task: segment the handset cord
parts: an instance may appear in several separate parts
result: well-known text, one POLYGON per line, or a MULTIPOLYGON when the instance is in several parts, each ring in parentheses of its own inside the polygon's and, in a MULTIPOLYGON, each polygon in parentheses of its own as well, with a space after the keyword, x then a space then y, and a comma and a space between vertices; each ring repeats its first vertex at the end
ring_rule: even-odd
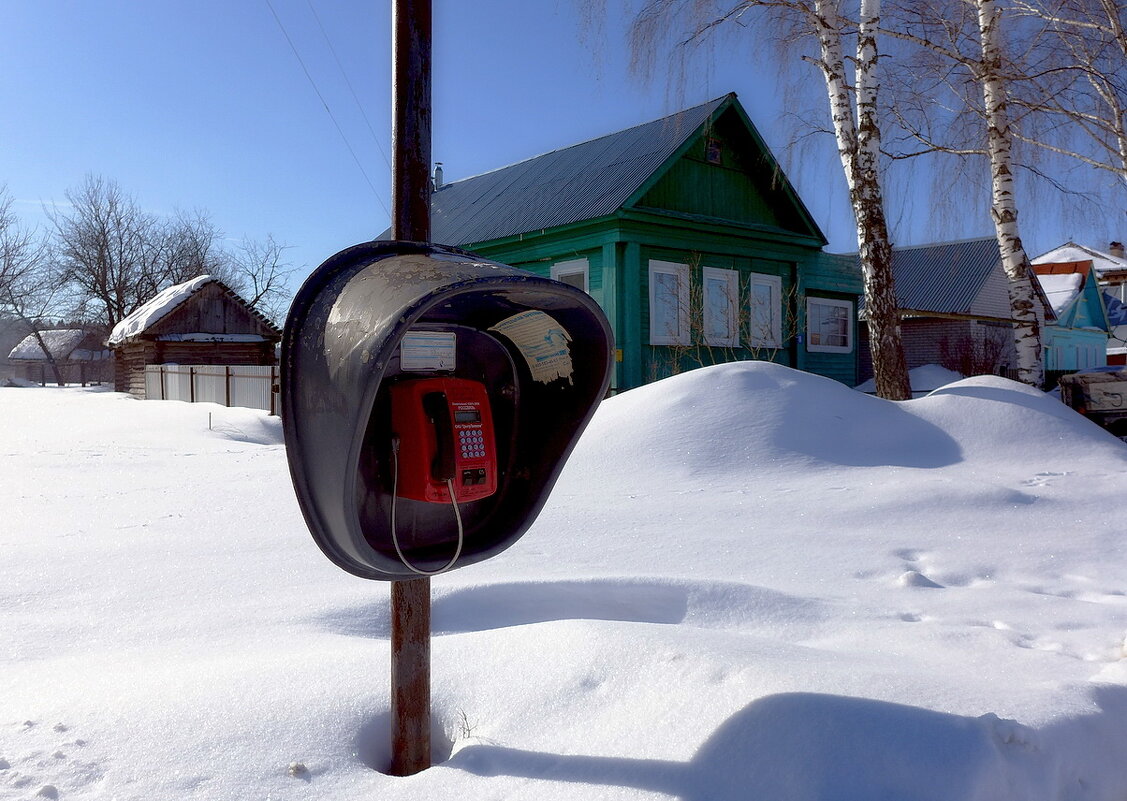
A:
POLYGON ((393 490, 391 506, 391 518, 390 522, 392 539, 395 550, 401 562, 411 571, 422 576, 434 576, 445 572, 451 569, 459 558, 463 548, 464 540, 464 529, 459 507, 454 492, 453 479, 445 479, 457 523, 458 537, 456 550, 448 563, 439 569, 430 571, 419 568, 410 563, 403 552, 399 543, 396 528, 396 512, 398 481, 398 456, 400 441, 396 435, 392 437, 393 483, 393 490))

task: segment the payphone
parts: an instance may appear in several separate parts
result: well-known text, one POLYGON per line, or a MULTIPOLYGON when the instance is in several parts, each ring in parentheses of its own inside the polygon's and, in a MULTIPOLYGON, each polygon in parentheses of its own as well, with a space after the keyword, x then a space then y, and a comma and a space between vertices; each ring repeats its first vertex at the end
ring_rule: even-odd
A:
POLYGON ((313 272, 296 295, 285 328, 282 346, 281 405, 288 459, 299 504, 315 541, 332 561, 352 574, 372 579, 403 580, 481 561, 507 548, 525 532, 543 506, 565 460, 609 386, 612 346, 609 324, 593 298, 577 288, 448 247, 421 243, 378 241, 355 246, 333 256, 313 272))

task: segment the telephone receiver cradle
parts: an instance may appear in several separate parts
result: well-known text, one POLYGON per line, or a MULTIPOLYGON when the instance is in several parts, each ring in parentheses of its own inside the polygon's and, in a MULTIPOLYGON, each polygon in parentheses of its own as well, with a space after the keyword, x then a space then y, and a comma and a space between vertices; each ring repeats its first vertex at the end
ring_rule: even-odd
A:
POLYGON ((610 326, 594 299, 579 289, 452 248, 424 243, 377 241, 353 246, 329 258, 311 274, 294 298, 283 334, 281 376, 282 419, 290 470, 300 508, 314 540, 331 561, 354 575, 382 581, 418 578, 397 553, 397 544, 412 564, 432 571, 448 563, 456 543, 462 546, 455 568, 498 555, 523 535, 543 507, 565 461, 609 386, 613 350, 610 326), (519 327, 524 319, 551 329, 561 353, 559 373, 546 375, 531 354, 536 345, 519 327), (418 362, 406 344, 429 337, 446 344, 442 359, 418 362), (394 504, 398 542, 390 529, 394 504))

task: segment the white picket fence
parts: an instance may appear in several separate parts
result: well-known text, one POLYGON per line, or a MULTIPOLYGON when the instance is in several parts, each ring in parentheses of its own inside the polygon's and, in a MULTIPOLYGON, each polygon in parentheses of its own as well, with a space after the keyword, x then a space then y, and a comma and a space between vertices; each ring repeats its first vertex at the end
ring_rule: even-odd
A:
POLYGON ((226 365, 145 365, 145 387, 147 399, 176 400, 192 402, 212 402, 227 406, 236 406, 263 409, 274 415, 279 414, 278 389, 278 366, 226 365))

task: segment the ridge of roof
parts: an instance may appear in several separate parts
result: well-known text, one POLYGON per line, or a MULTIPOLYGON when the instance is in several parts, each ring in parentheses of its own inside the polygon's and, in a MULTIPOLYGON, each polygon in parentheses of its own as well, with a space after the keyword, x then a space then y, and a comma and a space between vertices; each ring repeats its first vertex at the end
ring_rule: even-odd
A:
POLYGON ((587 146, 602 140, 633 132, 645 127, 694 113, 707 107, 712 111, 729 98, 737 97, 734 92, 689 108, 680 110, 659 118, 636 124, 629 127, 550 150, 480 173, 450 181, 444 181, 442 186, 434 192, 436 194, 464 182, 474 180, 515 167, 521 166, 533 161, 581 147, 587 146))

